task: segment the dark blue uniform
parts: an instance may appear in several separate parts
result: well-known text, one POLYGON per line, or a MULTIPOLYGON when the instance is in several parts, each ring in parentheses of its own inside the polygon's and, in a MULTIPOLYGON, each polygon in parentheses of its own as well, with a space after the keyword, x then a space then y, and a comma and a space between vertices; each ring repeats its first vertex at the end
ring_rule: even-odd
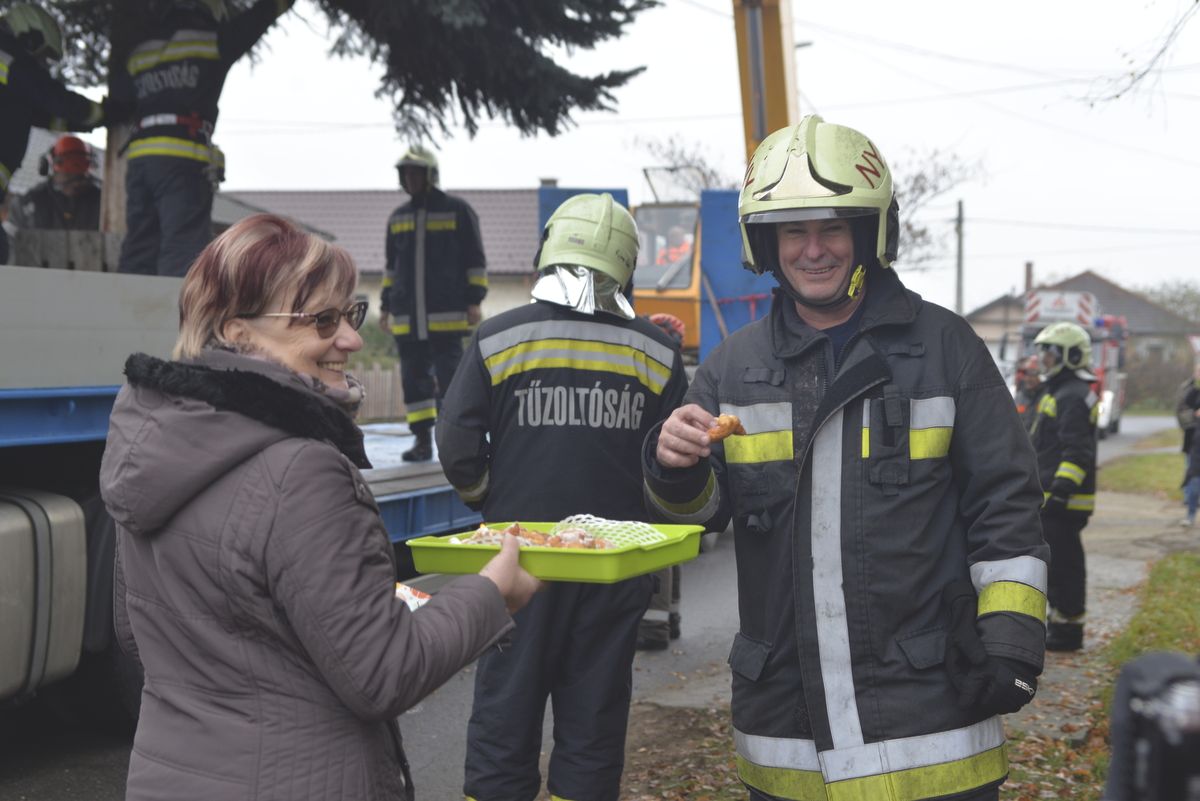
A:
POLYGON ((231 65, 248 52, 280 15, 289 9, 293 0, 260 0, 242 14, 220 23, 196 11, 174 10, 148 38, 132 49, 123 74, 114 75, 114 98, 131 112, 134 129, 127 151, 126 196, 127 231, 120 256, 120 272, 182 276, 211 238, 211 211, 215 180, 224 171, 223 157, 211 142, 223 84, 231 65))
MULTIPOLYGON (((640 447, 645 435, 679 405, 687 386, 681 359, 665 333, 643 318, 628 321, 607 314, 585 315, 544 302, 534 302, 483 322, 453 378, 437 428, 438 452, 446 475, 467 504, 482 511, 486 521, 555 521, 583 512, 617 520, 648 520, 641 485, 640 447)), ((479 660, 473 710, 469 725, 464 793, 480 801, 532 801, 540 789, 539 758, 546 697, 553 699, 555 746, 550 760, 548 786, 554 796, 572 801, 616 801, 621 777, 637 627, 650 599, 652 577, 642 576, 612 585, 554 582, 515 616, 516 630, 510 648, 490 650, 479 660)))

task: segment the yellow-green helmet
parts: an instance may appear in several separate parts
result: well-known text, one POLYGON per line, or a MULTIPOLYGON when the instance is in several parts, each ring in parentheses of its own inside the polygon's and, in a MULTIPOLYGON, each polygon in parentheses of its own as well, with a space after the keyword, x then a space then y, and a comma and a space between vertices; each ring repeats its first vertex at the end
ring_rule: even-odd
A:
POLYGON ((426 168, 427 183, 431 186, 439 186, 439 170, 437 158, 431 150, 419 145, 414 145, 407 150, 395 166, 398 172, 401 185, 406 191, 403 171, 404 167, 412 166, 426 168))
POLYGON ((57 22, 49 13, 39 6, 28 3, 15 3, 7 11, 2 20, 13 34, 31 55, 53 61, 61 60, 63 53, 63 43, 61 30, 57 22))
MULTIPOLYGON (((750 226, 802 220, 873 215, 879 220, 873 237, 875 254, 881 267, 889 267, 896 258, 899 228, 898 209, 894 196, 892 174, 877 147, 865 135, 849 127, 828 123, 816 115, 805 116, 798 124, 775 131, 760 143, 750 162, 739 200, 738 212, 742 235, 744 266, 759 275, 775 263, 777 255, 763 251, 775 238, 756 236, 750 226)), ((862 260, 866 254, 856 254, 862 260)))
POLYGON ((1041 348, 1054 348, 1058 356, 1058 363, 1046 373, 1048 377, 1056 374, 1064 367, 1072 371, 1089 369, 1091 362, 1091 337, 1080 325, 1070 322, 1059 322, 1048 326, 1035 337, 1034 344, 1041 348))
POLYGON ((635 221, 631 214, 608 194, 577 194, 563 202, 549 218, 543 232, 542 244, 535 259, 535 267, 539 271, 558 265, 579 265, 608 275, 623 287, 628 285, 635 269, 639 242, 635 221))

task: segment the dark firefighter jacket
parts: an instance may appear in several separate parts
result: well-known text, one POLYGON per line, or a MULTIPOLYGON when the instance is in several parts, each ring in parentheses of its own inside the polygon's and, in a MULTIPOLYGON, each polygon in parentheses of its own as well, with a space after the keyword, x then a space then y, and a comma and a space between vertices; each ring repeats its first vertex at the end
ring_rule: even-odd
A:
POLYGON ((101 192, 99 184, 89 177, 76 195, 71 196, 55 188, 52 180, 46 180, 36 185, 22 196, 19 203, 14 209, 13 221, 19 228, 98 231, 100 226, 101 192))
POLYGON ((181 11, 172 13, 146 39, 134 47, 126 62, 126 69, 114 75, 113 97, 135 126, 127 150, 128 157, 161 156, 184 158, 204 163, 224 164, 219 151, 212 148, 211 138, 218 114, 218 104, 228 70, 258 41, 279 16, 291 7, 293 0, 260 0, 245 11, 220 23, 195 12, 181 11))
POLYGON ((1097 437, 1098 398, 1087 381, 1064 369, 1048 380, 1037 404, 1037 412, 1029 433, 1037 454, 1038 472, 1044 493, 1047 497, 1055 489, 1067 498, 1067 513, 1090 515, 1094 510, 1097 437))
POLYGON ((486 261, 477 216, 469 204, 434 187, 396 209, 389 218, 385 246, 386 272, 382 293, 382 309, 392 316, 391 329, 394 336, 422 340, 435 336, 465 336, 469 331, 467 307, 480 304, 487 293, 486 261))
POLYGON ((436 429, 439 456, 447 477, 470 507, 482 510, 485 521, 556 521, 570 515, 587 513, 611 519, 646 520, 640 461, 641 444, 648 432, 679 405, 687 385, 680 356, 662 329, 642 318, 627 321, 607 314, 585 315, 545 302, 534 302, 482 322, 449 387, 436 429))
POLYGON ((712 458, 687 469, 665 470, 656 462, 657 431, 648 438, 644 455, 648 501, 666 519, 720 530, 732 515, 737 559, 740 624, 729 658, 733 674, 732 708, 739 774, 746 783, 775 797, 811 801, 910 801, 957 793, 999 782, 1008 772, 1001 721, 956 706, 956 692, 943 665, 949 619, 940 594, 949 582, 970 580, 978 593, 977 630, 989 655, 1019 660, 1040 673, 1044 651, 1048 550, 1041 535, 1034 455, 1007 389, 983 343, 961 318, 905 290, 893 272, 875 270, 869 280, 860 330, 847 343, 837 371, 827 336, 803 324, 791 303, 778 294, 769 316, 732 334, 701 365, 686 398, 712 413, 738 414, 747 432, 714 446, 712 458))
POLYGON ((27 149, 31 127, 35 126, 57 131, 90 131, 102 122, 103 113, 100 105, 65 88, 37 61, 26 53, 14 36, 0 30, 0 202, 4 199, 13 172, 20 166, 27 149))

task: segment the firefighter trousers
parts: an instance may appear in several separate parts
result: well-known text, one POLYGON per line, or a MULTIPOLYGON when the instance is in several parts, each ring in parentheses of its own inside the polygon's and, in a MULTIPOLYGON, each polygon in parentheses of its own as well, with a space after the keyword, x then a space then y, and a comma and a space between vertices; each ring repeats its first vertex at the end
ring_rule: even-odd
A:
POLYGON ((423 340, 416 340, 397 337, 397 343, 401 367, 401 378, 406 410, 406 417, 410 430, 415 434, 431 430, 435 423, 437 408, 463 356, 463 344, 461 336, 441 336, 423 340))
POLYGON ((213 191, 207 163, 191 159, 166 156, 142 156, 128 160, 126 176, 126 233, 121 247, 119 272, 182 277, 212 238, 212 217, 213 191))
POLYGON ((1086 567, 1081 535, 1089 516, 1070 512, 1060 512, 1051 514, 1042 513, 1041 520, 1045 539, 1050 548, 1051 556, 1048 578, 1048 600, 1051 608, 1067 619, 1078 618, 1084 614, 1086 606, 1086 567))
POLYGON ((477 801, 535 801, 540 789, 539 757, 547 696, 552 703, 554 743, 549 762, 547 787, 552 795, 566 801, 617 801, 622 773, 627 722, 632 690, 632 668, 638 624, 649 602, 652 586, 651 576, 641 576, 611 585, 553 582, 514 617, 516 627, 509 646, 490 649, 478 662, 473 708, 468 725, 464 794, 477 801))

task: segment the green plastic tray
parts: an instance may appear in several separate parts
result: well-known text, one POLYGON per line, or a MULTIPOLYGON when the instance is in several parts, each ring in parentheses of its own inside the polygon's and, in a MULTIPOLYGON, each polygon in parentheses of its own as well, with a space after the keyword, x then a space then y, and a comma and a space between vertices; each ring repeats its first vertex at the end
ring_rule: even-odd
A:
MULTIPOLYGON (((668 540, 646 545, 632 545, 605 550, 566 549, 523 545, 520 555, 520 565, 535 577, 545 580, 597 583, 613 583, 690 560, 698 556, 701 526, 655 524, 654 528, 667 535, 668 540)), ((498 545, 449 543, 451 537, 471 536, 473 531, 435 537, 429 536, 408 540, 416 570, 422 573, 468 574, 477 572, 500 550, 498 545)), ((521 522, 522 527, 546 533, 556 524, 546 522, 521 522)), ((490 528, 501 529, 510 526, 510 522, 488 524, 490 528)))

